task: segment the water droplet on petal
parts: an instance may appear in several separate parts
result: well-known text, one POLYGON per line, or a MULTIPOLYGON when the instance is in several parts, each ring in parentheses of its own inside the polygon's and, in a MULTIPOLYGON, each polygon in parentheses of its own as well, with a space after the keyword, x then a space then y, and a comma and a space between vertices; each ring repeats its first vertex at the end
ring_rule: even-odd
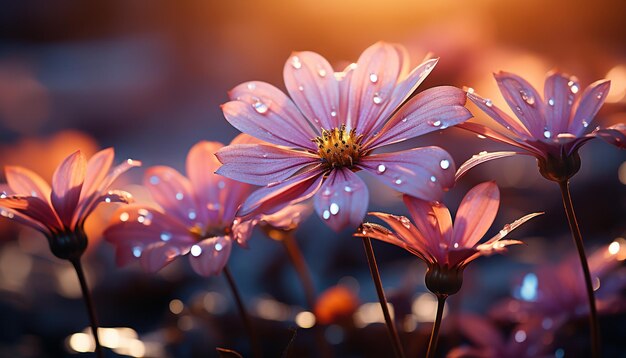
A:
POLYGON ((328 74, 327 73, 325 69, 321 68, 318 71, 318 75, 323 78, 324 77, 328 74))
POLYGON ((411 224, 410 220, 406 217, 402 216, 401 218, 400 216, 400 221, 403 226, 408 229, 410 229, 411 225, 411 224))
POLYGON ((332 110, 330 114, 331 116, 332 117, 336 117, 337 116, 337 112, 333 110, 333 112, 332 110))
POLYGON ((486 99, 484 102, 484 104, 488 107, 492 107, 493 105, 492 101, 490 99, 486 99))
POLYGON ((548 101, 548 103, 550 106, 554 106, 555 102, 554 99, 550 98, 548 101))
POLYGON ((169 241, 172 237, 172 234, 168 232, 162 232, 160 235, 160 239, 165 242, 169 241))
POLYGON ((408 117, 404 117, 404 119, 403 117, 401 121, 404 123, 406 123, 408 119, 408 117))
POLYGON ((450 162, 447 160, 445 159, 440 161, 440 167, 445 170, 446 169, 448 169, 450 165, 450 162))
POLYGON ((247 85, 248 90, 252 90, 251 91, 256 89, 256 84, 253 82, 249 82, 247 85))
POLYGON ((252 105, 255 110, 260 114, 264 114, 268 112, 269 108, 266 104, 261 101, 257 99, 252 105))
POLYGON ((350 193, 354 190, 349 186, 347 184, 344 188, 344 191, 350 193))
POLYGON ((384 164, 380 164, 379 166, 378 164, 377 170, 379 174, 381 174, 385 172, 386 170, 386 166, 384 164))
POLYGON ((549 130, 546 129, 543 133, 544 137, 548 139, 551 138, 552 134, 549 130))
POLYGON ((460 247, 459 246, 459 244, 458 243, 454 243, 453 247, 456 248, 460 247))
POLYGON ((267 158, 268 156, 268 154, 263 154, 262 156, 263 158, 267 158))
POLYGON ((192 256, 197 257, 201 255, 202 253, 202 248, 198 245, 196 244, 191 247, 190 252, 192 256))
POLYGON ((196 212, 194 210, 190 210, 188 214, 188 218, 191 220, 195 220, 197 216, 196 212))
POLYGON ((599 92, 596 97, 598 99, 602 99, 603 93, 601 92, 599 92))
POLYGON ((293 68, 298 69, 300 69, 302 66, 302 64, 299 57, 297 56, 293 56, 291 60, 291 64, 293 68))
POLYGON ((120 215, 119 220, 123 222, 125 222, 129 220, 129 215, 130 217, 129 213, 125 212, 122 212, 120 215))
POLYGON ((441 126, 442 122, 439 120, 435 121, 430 124, 435 127, 437 127, 441 126))
POLYGON ((522 107, 516 106, 516 111, 521 115, 525 114, 524 113, 522 109, 520 108, 522 107))
POLYGON ((382 99, 378 93, 375 93, 373 97, 373 102, 376 104, 381 104, 383 100, 382 99))
POLYGON ((430 179, 430 181, 434 183, 435 181, 436 183, 437 179, 435 176, 431 176, 430 179))
POLYGON ((333 193, 331 191, 327 186, 322 193, 323 196, 329 196, 333 193))
POLYGON ((568 83, 569 88, 570 86, 570 91, 574 94, 578 92, 579 91, 579 87, 577 83, 572 80, 571 79, 568 83))
POLYGON ((524 90, 520 90, 521 99, 529 105, 534 105, 535 101, 535 100, 534 96, 530 95, 524 90))
POLYGON ((330 212, 332 215, 336 215, 339 211, 339 205, 335 203, 332 203, 330 206, 330 212))
POLYGON ((322 215, 323 219, 328 220, 330 217, 330 211, 328 210, 324 210, 322 215))
POLYGON ((222 244, 218 242, 219 243, 216 243, 214 247, 215 251, 219 251, 218 252, 222 250, 223 249, 223 245, 222 244))
POLYGON ((373 73, 372 72, 369 76, 369 80, 373 83, 375 83, 378 81, 378 77, 377 74, 373 73))
POLYGON ((180 200, 179 201, 183 200, 184 196, 185 195, 181 192, 177 192, 175 195, 176 200, 180 200))
POLYGON ((586 128, 590 125, 589 124, 587 121, 583 120, 582 123, 583 127, 586 128))
POLYGON ((299 92, 300 91, 304 91, 304 87, 305 86, 301 85, 299 86, 298 87, 299 92))
POLYGON ((135 258, 140 258, 142 254, 142 247, 138 246, 134 246, 132 249, 132 253, 135 258))
POLYGON ((402 184, 402 179, 398 178, 395 180, 395 184, 399 185, 402 184))

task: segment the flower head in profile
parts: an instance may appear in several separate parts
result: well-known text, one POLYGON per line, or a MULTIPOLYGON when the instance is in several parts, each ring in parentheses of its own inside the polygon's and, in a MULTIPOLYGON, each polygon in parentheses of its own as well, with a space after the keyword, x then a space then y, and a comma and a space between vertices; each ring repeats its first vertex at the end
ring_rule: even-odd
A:
POLYGON ((109 189, 117 177, 131 168, 142 164, 130 159, 111 170, 114 157, 114 149, 108 148, 97 153, 88 161, 80 151, 76 151, 65 159, 54 172, 51 186, 37 174, 25 168, 17 166, 7 166, 5 170, 7 185, 3 186, 0 198, 1 215, 22 223, 41 232, 47 237, 51 250, 57 257, 65 259, 78 259, 87 248, 87 238, 83 230, 84 222, 100 202, 118 202, 129 203, 132 197, 128 192, 109 189))
POLYGON ((272 85, 259 81, 243 83, 230 92, 231 101, 222 106, 226 119, 236 128, 269 143, 259 144, 230 145, 216 154, 224 165, 217 170, 219 174, 244 182, 265 186, 251 195, 239 211, 242 216, 271 212, 290 202, 297 202, 315 196, 315 210, 333 230, 359 225, 365 215, 369 199, 368 189, 355 172, 363 170, 397 191, 427 200, 438 200, 454 182, 454 164, 449 154, 439 147, 428 147, 373 155, 376 149, 463 122, 472 116, 464 107, 465 95, 460 89, 447 86, 431 88, 407 99, 438 63, 436 59, 426 61, 410 71, 407 51, 399 45, 377 43, 364 51, 357 63, 349 66, 342 72, 336 72, 324 58, 313 52, 294 52, 284 66, 285 85, 291 98, 272 85))
MULTIPOLYGON (((241 245, 245 245, 258 218, 243 220, 236 218, 237 209, 252 190, 251 185, 225 178, 213 173, 220 164, 214 154, 218 150, 223 147, 222 143, 202 141, 193 146, 189 151, 186 162, 187 178, 173 168, 165 166, 157 166, 148 169, 145 175, 144 182, 158 206, 135 204, 119 209, 115 214, 110 225, 105 231, 106 240, 115 245, 118 264, 124 265, 135 259, 139 260, 146 271, 157 271, 179 256, 188 255, 193 269, 200 275, 207 276, 219 274, 228 261, 234 240, 241 245)), ((287 212, 284 217, 271 219, 286 225, 291 225, 287 212)), ((247 136, 239 136, 232 143, 248 142, 247 136)))
POLYGON ((456 293, 461 288, 463 270, 472 261, 481 256, 503 251, 509 245, 522 243, 515 240, 501 240, 510 232, 522 224, 541 213, 529 214, 506 226, 495 236, 482 244, 478 244, 493 222, 499 207, 499 191, 495 182, 487 182, 478 185, 469 191, 462 200, 453 225, 450 213, 447 207, 441 203, 425 201, 405 195, 404 202, 410 213, 411 218, 376 212, 368 214, 380 219, 390 226, 391 230, 375 223, 364 223, 354 235, 360 237, 369 237, 390 243, 403 248, 412 253, 427 264, 426 285, 434 294, 445 296, 456 293))
POLYGON ((512 145, 524 151, 520 153, 512 152, 488 153, 477 156, 461 167, 461 171, 465 172, 470 168, 483 162, 505 156, 517 154, 528 154, 537 157, 541 174, 549 180, 560 182, 568 179, 580 170, 580 159, 577 152, 580 147, 589 140, 598 137, 620 148, 626 148, 626 126, 622 123, 606 128, 596 127, 593 131, 589 132, 593 120, 603 103, 609 91, 610 81, 602 80, 595 82, 582 91, 577 78, 553 71, 546 76, 543 98, 534 87, 521 77, 511 73, 500 72, 494 75, 504 99, 516 115, 517 119, 511 117, 494 105, 490 99, 483 98, 474 93, 468 93, 468 98, 483 111, 507 130, 506 134, 476 123, 464 123, 460 127, 494 140, 512 145))

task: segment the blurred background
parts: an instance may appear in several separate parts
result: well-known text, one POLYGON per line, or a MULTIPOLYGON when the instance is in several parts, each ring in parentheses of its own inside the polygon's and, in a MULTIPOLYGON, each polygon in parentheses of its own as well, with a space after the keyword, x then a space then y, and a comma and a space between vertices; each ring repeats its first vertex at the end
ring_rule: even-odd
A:
MULTIPOLYGON (((142 160, 145 166, 124 176, 117 185, 141 198, 147 194, 139 185, 146 167, 163 163, 183 171, 187 150, 200 139, 229 142, 238 132, 223 119, 219 105, 227 101, 227 91, 243 81, 262 80, 283 88, 282 68, 291 51, 312 50, 326 57, 337 70, 354 61, 365 48, 379 40, 405 44, 416 66, 429 51, 441 60, 418 91, 437 85, 468 86, 505 108, 491 74, 501 69, 518 73, 542 90, 545 73, 554 68, 576 75, 584 86, 603 77, 612 80, 611 92, 595 123, 603 126, 626 121, 626 29, 623 24, 626 2, 604 1, 584 4, 570 1, 417 1, 399 0, 382 2, 342 1, 102 1, 36 1, 2 2, 0 14, 0 165, 25 165, 49 179, 58 162, 78 148, 90 155, 101 148, 115 146, 118 162, 129 157, 142 160)), ((585 351, 587 322, 573 307, 557 330, 543 321, 539 338, 516 327, 529 323, 528 315, 519 317, 519 303, 536 303, 539 290, 556 270, 547 269, 575 255, 556 185, 541 178, 533 158, 511 158, 485 164, 469 173, 445 200, 454 211, 468 188, 487 180, 496 180, 501 189, 502 205, 490 234, 528 212, 547 212, 510 235, 528 245, 512 248, 507 255, 477 260, 466 272, 463 291, 449 300, 439 351, 441 357, 455 347, 482 347, 463 327, 493 329, 502 342, 493 344, 521 356, 578 356, 585 351)), ((322 334, 336 357, 381 357, 391 353, 361 244, 350 232, 333 233, 313 214, 296 234, 319 294, 316 323, 282 245, 257 231, 248 249, 234 249, 229 265, 263 338, 266 355, 279 356, 289 346, 290 356, 316 356, 321 349, 315 335, 322 334)), ((185 260, 173 263, 157 275, 143 274, 138 266, 115 268, 113 247, 99 238, 114 208, 101 206, 87 224, 91 244, 84 263, 95 298, 108 356, 192 357, 216 355, 215 346, 248 353, 248 344, 223 277, 203 279, 193 274, 185 260)), ((70 264, 53 258, 42 235, 2 219, 0 223, 0 356, 17 357, 87 356, 92 348, 85 329, 88 324, 75 274, 70 264)), ((626 153, 596 140, 581 149, 582 168, 572 181, 573 197, 588 251, 613 265, 597 284, 616 304, 601 317, 605 357, 624 357, 624 324, 624 247, 626 202, 626 153)), ((408 354, 423 356, 436 306, 422 283, 425 266, 402 249, 374 242, 383 280, 408 354)), ((401 148, 437 144, 450 152, 458 165, 480 151, 506 148, 453 128, 401 144, 401 148)), ((380 185, 371 185, 371 209, 406 215, 398 194, 380 185)), ((487 117, 471 106, 478 122, 488 122, 487 117)))

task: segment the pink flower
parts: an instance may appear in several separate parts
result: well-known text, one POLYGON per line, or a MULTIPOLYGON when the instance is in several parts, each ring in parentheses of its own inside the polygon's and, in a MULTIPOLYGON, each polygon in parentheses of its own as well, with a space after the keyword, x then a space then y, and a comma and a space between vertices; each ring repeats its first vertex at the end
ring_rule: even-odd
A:
POLYGON ((387 242, 403 248, 412 253, 427 264, 426 285, 434 294, 446 296, 457 292, 461 287, 463 269, 472 261, 481 256, 503 251, 509 245, 522 243, 515 240, 501 240, 510 232, 530 219, 542 213, 535 213, 527 215, 506 226, 493 238, 482 244, 478 243, 495 219, 499 204, 499 191, 495 182, 487 182, 478 185, 469 191, 462 200, 456 216, 456 222, 454 226, 448 208, 443 204, 430 202, 404 195, 404 201, 411 215, 411 221, 406 217, 377 212, 368 213, 382 220, 390 226, 392 230, 373 223, 364 223, 355 236, 372 238, 387 242))
POLYGON ((57 257, 65 259, 78 259, 87 247, 87 240, 83 228, 84 222, 100 202, 130 202, 132 196, 127 192, 108 189, 118 176, 133 167, 141 165, 139 161, 128 160, 111 170, 115 150, 109 148, 96 153, 88 162, 81 152, 77 151, 66 158, 55 170, 52 180, 52 188, 39 176, 26 168, 15 166, 6 166, 5 171, 8 185, 3 186, 0 198, 0 207, 4 208, 0 213, 4 216, 22 223, 41 232, 47 237, 52 251, 57 257))
MULTIPOLYGON (((121 208, 116 212, 109 227, 105 231, 105 239, 116 246, 117 261, 119 265, 124 265, 135 259, 139 260, 146 271, 157 271, 179 256, 190 254, 189 258, 193 269, 200 275, 207 276, 219 274, 226 264, 231 252, 233 240, 241 245, 245 244, 259 219, 243 220, 236 218, 236 210, 252 190, 252 186, 223 177, 213 173, 220 164, 213 153, 223 147, 222 143, 202 141, 193 146, 188 154, 186 164, 187 178, 171 167, 159 166, 150 168, 145 174, 144 183, 160 208, 140 204, 136 204, 121 208)), ((287 225, 291 224, 287 217, 275 217, 270 220, 287 225)), ((249 141, 244 135, 235 138, 232 144, 249 141)), ((288 211, 286 215, 295 214, 288 211)))
POLYGON ((477 123, 464 123, 460 127, 486 137, 520 148, 524 152, 510 152, 488 153, 476 156, 463 165, 459 170, 459 176, 474 166, 489 160, 517 154, 526 154, 535 156, 538 160, 541 174, 549 180, 561 182, 573 176, 580 169, 580 159, 577 152, 580 147, 589 140, 598 137, 620 148, 626 148, 626 126, 622 123, 603 129, 597 127, 590 133, 586 133, 609 92, 610 81, 606 80, 597 81, 582 91, 577 78, 557 72, 549 73, 546 79, 543 98, 529 83, 519 76, 505 72, 500 72, 494 75, 504 98, 516 115, 517 119, 512 118, 494 105, 490 99, 485 99, 473 93, 468 93, 469 99, 494 120, 507 129, 507 135, 477 123))
POLYGON ((314 52, 298 52, 291 55, 284 67, 285 84, 291 99, 273 85, 262 82, 248 82, 235 87, 230 93, 231 101, 222 106, 226 118, 235 128, 270 143, 227 146, 216 154, 224 165, 216 172, 230 178, 265 187, 252 194, 243 204, 239 214, 245 216, 270 212, 290 202, 298 202, 314 196, 316 212, 336 231, 349 226, 355 227, 362 221, 367 209, 369 194, 364 182, 354 173, 362 169, 398 191, 428 200, 437 200, 454 182, 454 164, 449 154, 441 148, 429 147, 379 154, 371 153, 376 149, 463 122, 472 116, 464 107, 465 95, 457 88, 446 86, 429 89, 406 101, 436 65, 437 59, 425 61, 410 72, 408 56, 404 47, 380 42, 370 47, 362 54, 357 63, 349 66, 342 72, 335 72, 324 58, 314 52))

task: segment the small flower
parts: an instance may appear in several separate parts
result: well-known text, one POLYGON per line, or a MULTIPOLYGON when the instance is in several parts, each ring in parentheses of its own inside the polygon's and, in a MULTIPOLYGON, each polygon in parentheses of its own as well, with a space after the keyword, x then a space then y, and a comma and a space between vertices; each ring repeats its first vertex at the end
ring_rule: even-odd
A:
POLYGON ((497 185, 491 181, 478 185, 469 191, 463 199, 458 210, 454 227, 449 210, 445 205, 435 202, 430 202, 404 195, 403 199, 411 215, 411 220, 405 217, 376 212, 368 213, 382 220, 390 226, 392 230, 373 223, 364 223, 354 236, 373 238, 393 244, 409 251, 427 264, 426 285, 431 292, 444 297, 458 292, 461 287, 463 270, 470 262, 481 256, 505 250, 505 246, 522 243, 515 240, 501 240, 509 233, 522 224, 541 213, 529 214, 504 227, 498 234, 483 244, 478 243, 495 219, 499 204, 499 191, 497 185))
MULTIPOLYGON (((245 245, 260 218, 245 220, 236 217, 236 210, 253 189, 251 185, 239 182, 214 174, 215 169, 220 165, 214 153, 223 147, 222 143, 202 141, 190 148, 186 162, 187 178, 171 167, 163 166, 152 167, 145 174, 144 183, 160 208, 142 204, 136 204, 119 209, 115 214, 110 225, 105 231, 106 240, 115 245, 118 264, 124 265, 135 259, 139 259, 145 271, 157 271, 179 256, 188 255, 193 269, 202 276, 218 275, 226 264, 231 252, 233 240, 241 245, 245 245)), ((241 135, 231 143, 235 144, 248 141, 247 136, 241 135)), ((274 217, 275 221, 288 225, 292 222, 287 218, 274 217)))
POLYGON ((473 93, 467 93, 468 98, 483 111, 506 129, 508 134, 504 134, 477 123, 463 123, 460 127, 497 141, 512 145, 523 150, 523 152, 486 153, 475 157, 462 166, 458 172, 463 173, 472 167, 489 160, 517 154, 533 155, 537 158, 541 174, 549 180, 561 182, 570 178, 580 169, 580 160, 577 150, 589 140, 598 137, 620 148, 626 148, 626 126, 622 123, 603 129, 597 126, 591 133, 587 133, 595 116, 601 107, 609 91, 610 81, 606 80, 597 81, 582 91, 579 82, 575 77, 556 72, 549 73, 545 82, 543 98, 527 81, 517 75, 505 72, 501 72, 494 75, 504 98, 518 118, 513 119, 493 104, 490 99, 485 99, 473 93))
POLYGON ((284 67, 285 84, 291 98, 272 85, 262 82, 248 82, 235 87, 230 93, 231 101, 222 106, 225 117, 235 128, 269 143, 227 146, 216 154, 224 165, 217 170, 219 174, 241 181, 265 187, 252 194, 243 204, 239 214, 245 216, 274 211, 289 202, 298 202, 315 196, 315 209, 326 224, 336 231, 349 226, 356 227, 365 216, 369 199, 368 188, 355 172, 364 170, 398 191, 428 200, 438 200, 454 182, 454 164, 449 154, 441 148, 429 147, 379 154, 371 153, 376 149, 463 122, 472 116, 464 107, 465 96, 461 90, 447 86, 431 88, 407 99, 438 63, 436 59, 428 60, 409 72, 406 50, 402 46, 378 43, 365 50, 356 64, 349 65, 343 72, 335 72, 324 58, 314 52, 299 52, 291 55, 284 67))
POLYGON ((100 202, 120 202, 129 203, 133 197, 127 192, 109 189, 117 177, 132 167, 141 165, 141 163, 130 159, 110 170, 114 157, 114 150, 109 148, 96 153, 88 162, 80 151, 76 151, 65 159, 54 172, 52 180, 52 188, 40 176, 25 168, 17 166, 6 166, 5 171, 8 185, 3 186, 0 196, 1 215, 31 227, 43 233, 47 238, 52 252, 59 258, 72 260, 80 257, 87 247, 87 238, 83 230, 84 222, 100 202))

